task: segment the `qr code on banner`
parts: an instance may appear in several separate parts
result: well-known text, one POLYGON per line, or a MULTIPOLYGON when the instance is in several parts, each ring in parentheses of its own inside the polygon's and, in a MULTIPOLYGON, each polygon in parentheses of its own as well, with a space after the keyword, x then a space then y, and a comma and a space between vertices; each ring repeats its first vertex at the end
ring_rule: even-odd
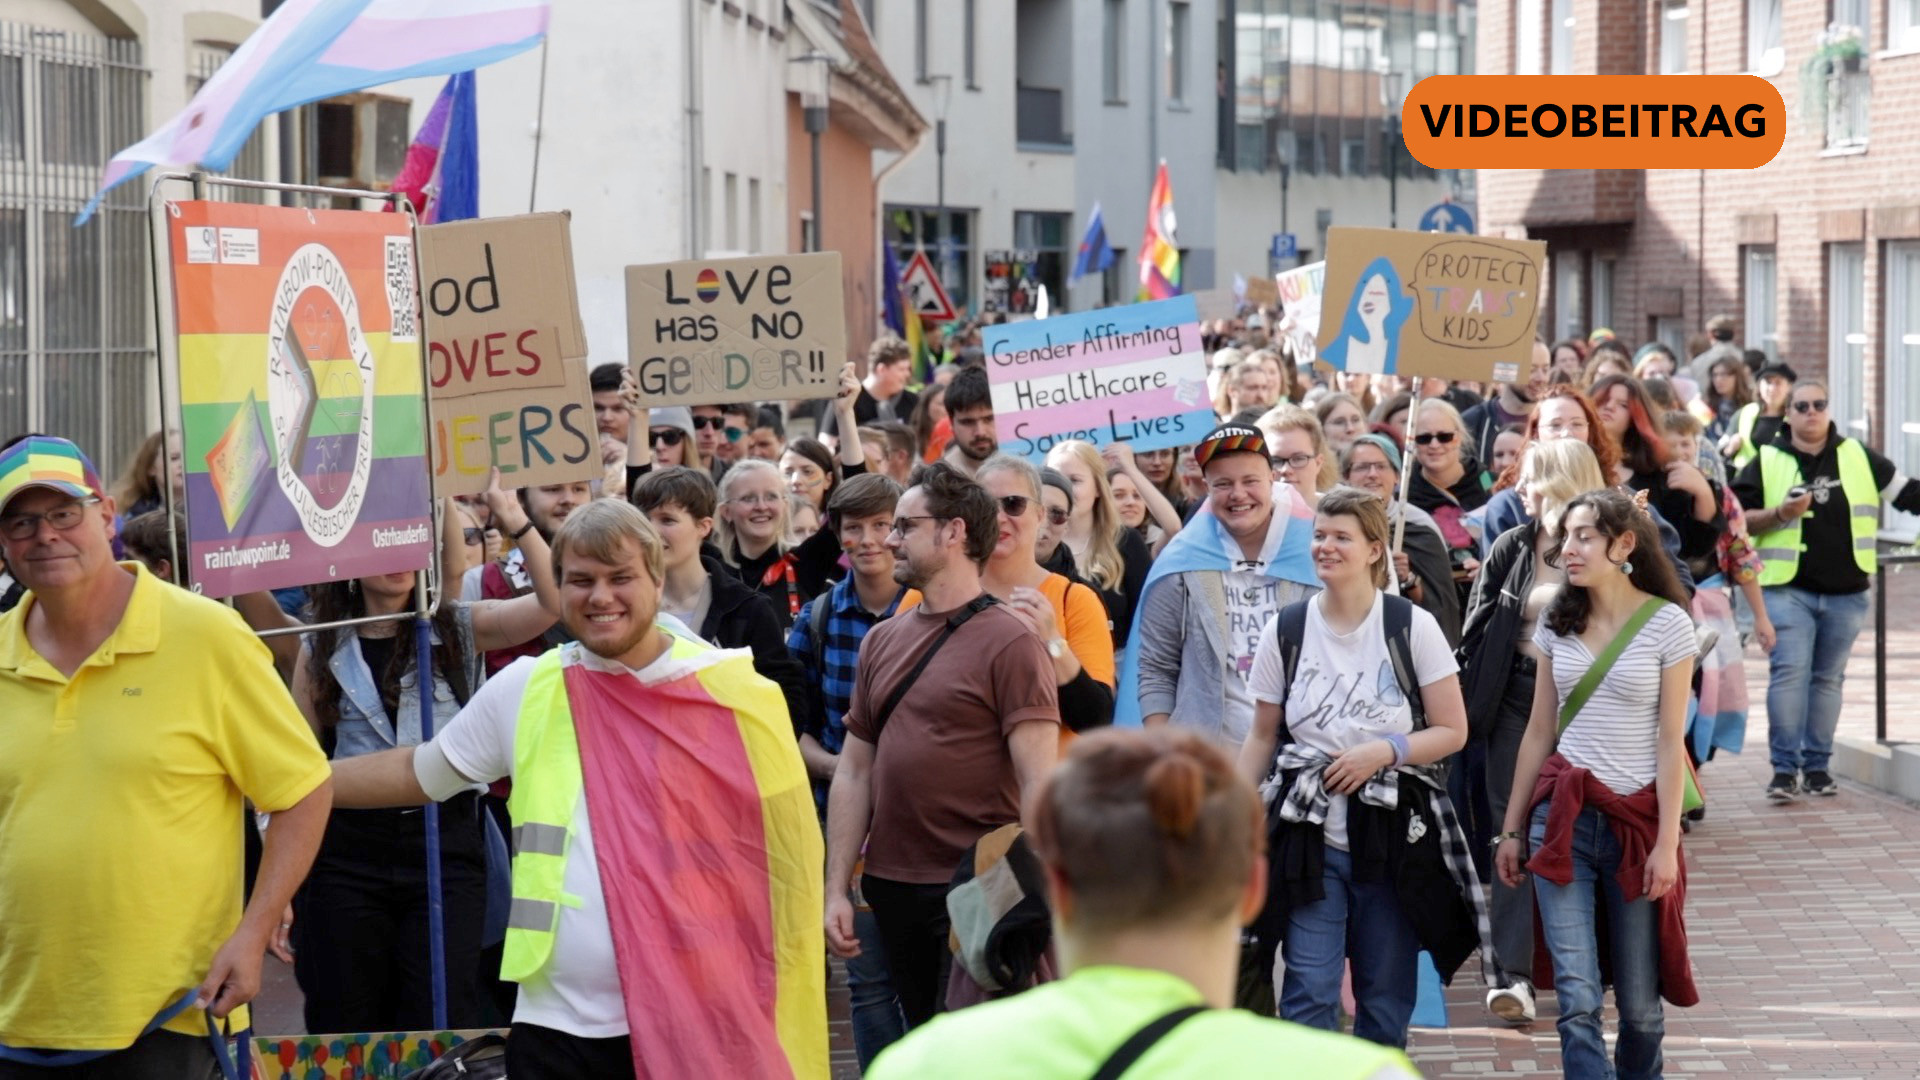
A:
POLYGON ((397 343, 418 341, 418 319, 412 242, 409 236, 387 236, 385 240, 385 285, 391 316, 391 341, 397 343))

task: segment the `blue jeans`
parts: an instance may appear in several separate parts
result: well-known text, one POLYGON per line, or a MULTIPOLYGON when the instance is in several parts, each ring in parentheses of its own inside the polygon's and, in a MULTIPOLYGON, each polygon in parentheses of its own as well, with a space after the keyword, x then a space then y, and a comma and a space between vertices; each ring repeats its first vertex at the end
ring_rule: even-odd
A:
MULTIPOLYGON (((1604 813, 1589 805, 1580 812, 1572 836, 1573 881, 1562 887, 1533 874, 1536 909, 1552 962, 1565 1077, 1571 1080, 1639 1080, 1662 1077, 1664 1014, 1658 991, 1658 944, 1654 902, 1643 897, 1628 903, 1615 880, 1622 854, 1604 813), (1608 1060, 1603 1021, 1604 993, 1598 956, 1595 896, 1604 896, 1612 950, 1612 977, 1620 1028, 1615 1061, 1608 1060)), ((1530 822, 1529 851, 1537 851, 1543 843, 1550 802, 1536 807, 1530 822)))
POLYGON ((864 1074, 878 1054, 904 1036, 906 1027, 899 1000, 890 980, 884 946, 872 910, 855 909, 854 931, 861 948, 860 955, 845 961, 850 1007, 852 1033, 859 1067, 864 1074))
POLYGON ((1777 644, 1771 655, 1767 697, 1770 755, 1774 771, 1785 773, 1828 769, 1842 701, 1842 686, 1849 656, 1869 606, 1869 594, 1820 594, 1789 586, 1768 586, 1763 591, 1767 612, 1777 631, 1777 644))
POLYGON ((1416 1002, 1418 940, 1390 881, 1360 883, 1354 880, 1351 854, 1328 846, 1324 852, 1324 899, 1291 910, 1283 944, 1285 967, 1279 1010, 1282 1019, 1329 1031, 1339 1031, 1343 963, 1350 958, 1356 1011, 1353 1035, 1369 1041, 1405 1049, 1408 1025, 1416 1002))

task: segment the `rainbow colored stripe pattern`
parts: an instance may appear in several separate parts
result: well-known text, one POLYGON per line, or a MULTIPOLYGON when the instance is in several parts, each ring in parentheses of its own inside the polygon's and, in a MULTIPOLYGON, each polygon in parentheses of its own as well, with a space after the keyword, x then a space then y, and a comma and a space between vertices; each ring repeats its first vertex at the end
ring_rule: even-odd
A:
POLYGON ((1158 165, 1150 196, 1146 227, 1139 254, 1140 288, 1136 298, 1141 301, 1166 299, 1181 294, 1181 267, 1176 235, 1177 223, 1170 180, 1166 163, 1163 159, 1158 165))

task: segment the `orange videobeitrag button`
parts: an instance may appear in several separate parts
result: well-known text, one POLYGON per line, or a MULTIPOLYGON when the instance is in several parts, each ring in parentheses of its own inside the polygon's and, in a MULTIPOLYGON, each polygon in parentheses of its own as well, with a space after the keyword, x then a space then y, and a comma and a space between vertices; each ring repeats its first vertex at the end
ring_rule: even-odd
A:
POLYGON ((1752 169, 1769 163, 1781 149, 1787 125, 1780 92, 1764 78, 1748 75, 1525 76, 1432 76, 1414 84, 1402 110, 1402 130, 1408 152, 1430 168, 1609 169, 1752 169))

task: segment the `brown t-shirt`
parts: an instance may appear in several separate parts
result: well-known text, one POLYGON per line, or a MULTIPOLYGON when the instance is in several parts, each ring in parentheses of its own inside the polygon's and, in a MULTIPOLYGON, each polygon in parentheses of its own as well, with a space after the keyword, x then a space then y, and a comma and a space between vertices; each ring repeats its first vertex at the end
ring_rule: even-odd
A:
MULTIPOLYGON (((877 743, 871 777, 873 804, 865 871, 886 880, 920 884, 948 882, 965 849, 988 831, 1019 819, 1020 794, 1007 739, 1017 724, 1037 720, 1058 726, 1057 688, 1052 664, 1042 641, 1004 607, 993 606, 971 617, 943 646, 888 719, 877 743)), ((917 607, 878 624, 863 641, 846 727, 849 735, 875 743, 871 718, 944 629, 949 612, 931 613, 917 607)))

